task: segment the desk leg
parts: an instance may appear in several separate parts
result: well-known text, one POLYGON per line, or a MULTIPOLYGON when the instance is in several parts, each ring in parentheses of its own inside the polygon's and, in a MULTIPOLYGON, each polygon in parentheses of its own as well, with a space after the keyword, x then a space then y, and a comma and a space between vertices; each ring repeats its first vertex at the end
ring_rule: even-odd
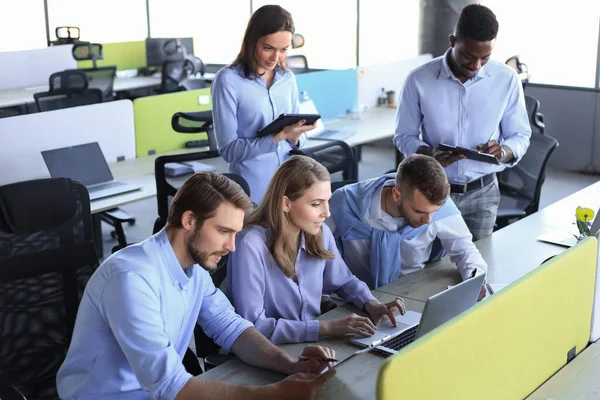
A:
POLYGON ((93 234, 94 244, 96 248, 97 255, 99 259, 103 259, 103 246, 101 226, 101 219, 99 213, 94 213, 96 214, 92 214, 92 228, 93 234))

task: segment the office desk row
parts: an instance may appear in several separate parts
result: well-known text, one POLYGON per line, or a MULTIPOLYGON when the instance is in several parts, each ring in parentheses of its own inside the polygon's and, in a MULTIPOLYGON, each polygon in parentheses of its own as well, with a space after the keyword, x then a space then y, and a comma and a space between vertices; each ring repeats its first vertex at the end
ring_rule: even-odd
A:
MULTIPOLYGON (((517 280, 536 268, 547 258, 563 252, 566 248, 537 241, 536 236, 557 229, 569 229, 575 209, 573 205, 582 202, 589 204, 600 204, 600 182, 599 182, 552 205, 545 213, 539 212, 496 232, 491 236, 479 241, 475 244, 488 264, 488 281, 493 284, 509 284, 517 280), (569 221, 567 225, 560 225, 560 220, 569 221)), ((381 301, 388 301, 397 296, 403 297, 409 310, 421 312, 427 298, 460 281, 460 277, 454 265, 447 258, 427 266, 423 270, 400 278, 396 281, 372 291, 376 297, 381 301)), ((318 399, 375 399, 376 379, 379 367, 384 361, 383 357, 375 353, 362 355, 340 367, 336 375, 319 395, 318 399)), ((234 383, 253 384, 266 384, 282 379, 281 375, 268 372, 254 368, 236 360, 222 365, 204 373, 202 379, 219 379, 234 383)), ((357 349, 342 338, 321 340, 319 344, 335 348, 339 360, 357 349)), ((322 319, 335 319, 352 312, 360 312, 354 306, 345 305, 321 316, 322 319)), ((281 347, 292 355, 298 355, 305 344, 282 345, 281 347)), ((587 385, 587 380, 581 379, 581 385, 587 385)), ((597 359, 594 365, 600 363, 597 359)))
MULTIPOLYGON (((48 91, 48 85, 41 85, 39 86, 24 88, 19 88, 0 90, 0 108, 23 105, 26 104, 34 103, 34 99, 33 95, 36 93, 48 91)), ((124 78, 116 78, 113 87, 115 92, 119 92, 137 89, 159 87, 162 79, 145 76, 136 76, 138 77, 124 78)))
MULTIPOLYGON (((154 175, 154 160, 161 155, 181 154, 201 151, 204 149, 181 149, 161 154, 143 157, 110 164, 111 170, 115 179, 128 181, 142 186, 142 190, 92 201, 91 206, 92 213, 96 213, 140 200, 156 196, 156 185, 154 175)), ((357 146, 383 139, 390 139, 393 135, 395 124, 395 109, 377 108, 357 115, 351 114, 343 118, 339 118, 328 124, 329 129, 349 130, 356 133, 344 141, 351 146, 357 146)), ((202 160, 202 162, 216 167, 218 172, 228 172, 228 165, 221 157, 215 158, 202 160)), ((307 140, 305 147, 321 145, 325 142, 321 140, 307 140)), ((394 164, 390 159, 390 169, 394 164)), ((184 181, 180 177, 178 181, 184 181)))

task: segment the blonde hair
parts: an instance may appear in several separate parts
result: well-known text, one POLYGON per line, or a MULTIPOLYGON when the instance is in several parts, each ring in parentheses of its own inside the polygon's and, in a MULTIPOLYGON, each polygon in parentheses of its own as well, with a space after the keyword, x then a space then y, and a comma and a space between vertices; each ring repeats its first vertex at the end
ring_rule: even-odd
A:
MULTIPOLYGON (((291 228, 292 223, 288 214, 283 211, 283 196, 288 197, 290 201, 294 201, 303 196, 310 187, 317 182, 330 181, 330 175, 325 167, 313 159, 305 156, 296 155, 291 157, 279 166, 270 182, 265 195, 260 206, 250 214, 246 222, 246 226, 253 225, 261 225, 268 229, 267 246, 271 255, 287 277, 294 277, 295 262, 298 251, 298 241, 291 228)), ((323 245, 322 230, 314 236, 305 232, 305 243, 307 254, 312 257, 319 259, 325 259, 329 260, 334 258, 334 254, 325 249, 323 245)))

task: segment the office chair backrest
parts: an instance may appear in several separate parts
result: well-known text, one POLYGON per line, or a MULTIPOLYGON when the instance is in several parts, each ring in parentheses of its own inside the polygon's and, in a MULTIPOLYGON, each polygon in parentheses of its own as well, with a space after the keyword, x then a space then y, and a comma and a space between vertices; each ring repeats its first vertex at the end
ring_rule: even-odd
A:
POLYGON ((545 130, 545 125, 543 121, 543 115, 539 111, 540 106, 540 102, 535 98, 529 95, 525 95, 525 102, 526 108, 530 123, 532 133, 537 134, 544 134, 545 130))
MULTIPOLYGON (((344 181, 352 181, 357 178, 351 175, 354 162, 354 155, 350 146, 346 142, 334 140, 335 141, 328 141, 321 145, 312 147, 307 147, 300 149, 295 149, 290 151, 290 155, 304 155, 314 159, 326 167, 331 175, 342 172, 344 181)), ((334 183, 332 183, 332 190, 334 190, 334 183)))
POLYGON ((304 55, 293 55, 286 58, 286 63, 289 68, 296 74, 304 73, 309 72, 309 69, 307 59, 304 55))
POLYGON ((51 74, 49 78, 49 92, 73 90, 71 91, 81 91, 86 90, 89 86, 89 79, 85 72, 78 70, 64 70, 51 74))
POLYGON ((77 69, 86 74, 89 82, 88 87, 99 89, 102 91, 104 101, 113 99, 113 89, 117 66, 105 66, 95 68, 77 69))
POLYGON ((35 93, 34 98, 39 111, 49 111, 85 105, 100 103, 103 101, 103 95, 101 90, 97 89, 88 89, 81 91, 60 91, 35 93))
POLYGON ((160 93, 167 93, 179 91, 179 83, 186 78, 184 66, 186 60, 178 60, 176 61, 165 61, 162 66, 161 73, 161 82, 160 93))
POLYGON ((498 180, 501 193, 508 193, 522 198, 530 202, 525 209, 527 215, 537 211, 539 207, 539 203, 541 188, 545 178, 545 173, 546 167, 552 153, 558 145, 558 141, 552 137, 547 135, 532 135, 530 139, 530 145, 527 151, 517 165, 511 168, 508 168, 498 174, 498 180))
POLYGON ((0 381, 5 381, 17 388, 28 398, 56 398, 55 375, 65 356, 71 337, 78 305, 86 283, 99 264, 93 242, 89 195, 84 185, 66 178, 54 178, 20 182, 0 187, 0 305, 0 381))

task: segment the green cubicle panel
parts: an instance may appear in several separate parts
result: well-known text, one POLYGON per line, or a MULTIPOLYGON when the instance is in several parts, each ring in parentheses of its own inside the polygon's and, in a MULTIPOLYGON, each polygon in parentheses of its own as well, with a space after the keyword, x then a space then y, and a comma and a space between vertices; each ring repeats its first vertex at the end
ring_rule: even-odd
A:
MULTIPOLYGON (((107 66, 116 65, 118 70, 139 69, 146 66, 146 48, 145 41, 134 41, 132 42, 102 43, 104 59, 96 61, 98 66, 107 66)), ((92 68, 93 65, 91 60, 87 60, 85 61, 77 61, 77 68, 92 68)))
POLYGON ((134 113, 136 144, 136 157, 140 157, 167 152, 185 147, 186 142, 192 140, 207 140, 207 133, 193 134, 183 134, 174 131, 171 126, 171 118, 175 112, 189 112, 210 110, 212 106, 209 88, 139 98, 134 100, 134 113))

